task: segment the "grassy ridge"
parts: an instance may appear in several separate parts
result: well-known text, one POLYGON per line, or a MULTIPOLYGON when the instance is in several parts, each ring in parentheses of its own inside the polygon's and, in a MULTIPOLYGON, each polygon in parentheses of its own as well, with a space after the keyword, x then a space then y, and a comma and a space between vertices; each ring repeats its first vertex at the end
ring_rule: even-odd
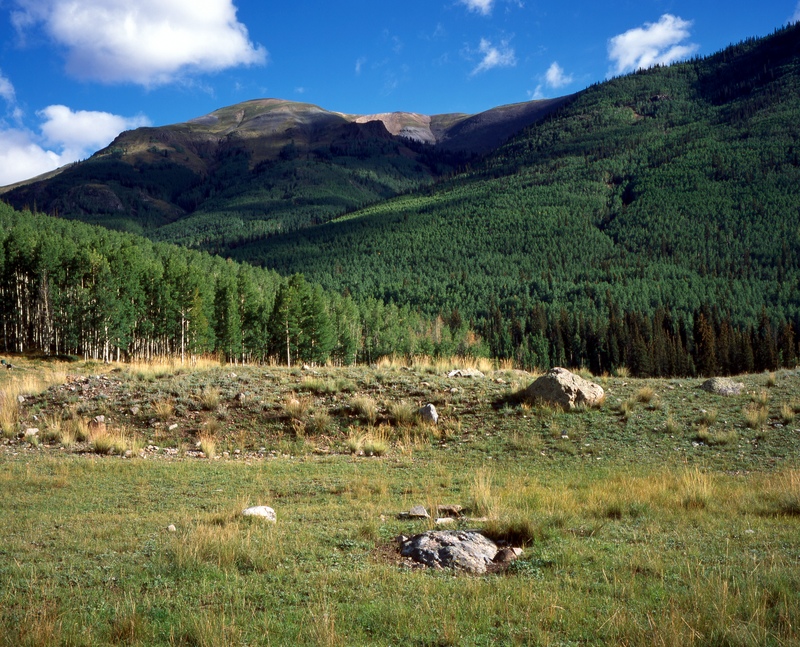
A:
POLYGON ((0 645, 79 645, 374 644, 463 645, 556 643, 777 645, 797 643, 800 612, 800 491, 794 411, 800 395, 795 372, 743 377, 747 394, 727 399, 697 390, 699 382, 600 378, 608 397, 600 409, 567 413, 529 406, 513 396, 532 377, 508 371, 493 372, 490 379, 457 380, 444 377, 443 366, 419 364, 406 369, 386 363, 378 369, 328 369, 315 377, 280 369, 210 367, 192 371, 177 366, 124 368, 94 379, 100 365, 69 365, 70 374, 87 376, 26 397, 15 423, 18 429, 63 409, 63 396, 80 417, 106 412, 109 425, 124 424, 159 451, 143 450, 145 458, 98 455, 80 443, 61 450, 58 441, 31 446, 15 438, 0 448, 1 515, 11 521, 0 526, 0 645), (487 532, 514 532, 527 543, 525 554, 503 574, 478 578, 400 568, 393 537, 429 529, 429 522, 400 520, 395 514, 416 505, 459 504, 488 515, 487 532), (437 430, 397 419, 398 402, 435 401, 443 419, 437 430), (388 447, 381 458, 351 454, 348 438, 381 422, 388 447), (215 419, 218 460, 200 458, 194 445, 205 415, 215 419), (276 526, 239 517, 244 506, 269 504, 279 512, 276 526), (308 425, 298 434, 293 415, 317 416, 327 411, 331 425, 321 434, 308 425), (767 415, 750 426, 747 410, 765 406, 767 415), (290 407, 290 397, 304 402, 303 414, 290 407), (365 400, 377 403, 372 424, 365 400), (129 420, 131 405, 143 410, 129 420), (238 391, 248 397, 235 405, 238 391))

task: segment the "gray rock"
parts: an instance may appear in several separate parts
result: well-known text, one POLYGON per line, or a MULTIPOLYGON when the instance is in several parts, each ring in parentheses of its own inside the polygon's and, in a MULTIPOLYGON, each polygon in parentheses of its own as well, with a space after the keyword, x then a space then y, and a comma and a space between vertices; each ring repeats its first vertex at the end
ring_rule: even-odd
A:
POLYGON ((141 409, 139 405, 135 405, 130 408, 130 411, 131 415, 136 416, 140 413, 141 409))
POLYGON ((477 574, 484 574, 499 550, 496 544, 478 532, 468 531, 441 530, 439 531, 429 531, 412 537, 401 545, 401 555, 432 568, 451 568, 477 574))
POLYGON ((516 560, 518 558, 517 554, 514 549, 509 547, 506 547, 499 550, 493 559, 493 562, 498 563, 509 563, 516 560))
POLYGON ((424 423, 437 424, 439 417, 438 413, 434 405, 429 403, 420 409, 418 413, 420 418, 424 423))
POLYGON ((243 516, 253 516, 265 519, 266 521, 276 522, 277 518, 275 510, 267 506, 256 506, 245 509, 242 513, 243 516))
POLYGON ((40 430, 37 428, 29 428, 25 430, 24 435, 27 438, 31 437, 36 436, 38 435, 40 430))
POLYGON ((174 524, 170 524, 167 528, 168 531, 173 533, 177 531, 176 527, 174 524))
POLYGON ((410 518, 429 518, 430 516, 425 507, 421 505, 414 505, 409 511, 406 516, 410 518))
POLYGON ((451 371, 448 375, 449 378, 459 377, 464 378, 483 378, 486 376, 482 372, 476 369, 472 368, 468 368, 464 369, 458 369, 451 371))
POLYGON ((602 387, 578 376, 563 368, 557 367, 550 370, 544 375, 535 380, 525 391, 526 398, 534 401, 539 400, 559 405, 565 409, 572 409, 578 406, 596 406, 602 403, 605 395, 602 387))
POLYGON ((714 394, 726 396, 740 395, 744 388, 744 384, 742 383, 736 382, 730 378, 716 377, 707 380, 701 385, 701 389, 714 394))

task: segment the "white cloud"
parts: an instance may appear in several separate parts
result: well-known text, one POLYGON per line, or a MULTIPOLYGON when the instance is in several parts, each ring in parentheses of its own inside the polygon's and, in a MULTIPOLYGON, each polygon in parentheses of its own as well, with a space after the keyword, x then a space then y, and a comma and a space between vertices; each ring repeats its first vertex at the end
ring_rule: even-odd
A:
POLYGON ((360 57, 356 62, 355 67, 355 71, 356 75, 360 75, 363 67, 366 63, 368 58, 364 57, 360 57))
POLYGON ((460 0, 460 3, 466 5, 469 10, 484 15, 488 15, 491 13, 494 2, 494 0, 460 0))
POLYGON ((20 33, 40 23, 52 39, 66 49, 67 71, 76 77, 110 83, 131 82, 147 86, 166 84, 187 73, 198 72, 214 72, 240 65, 265 64, 268 54, 263 47, 250 41, 246 27, 236 19, 236 9, 231 0, 121 0, 14 0, 19 8, 11 17, 20 33))
POLYGON ((796 22, 800 22, 800 1, 799 1, 796 8, 791 20, 792 23, 796 22))
POLYGON ((0 187, 28 179, 89 156, 93 152, 109 144, 121 131, 149 124, 149 120, 142 116, 127 118, 105 112, 89 111, 74 111, 63 105, 52 105, 37 113, 41 121, 39 135, 25 128, 0 128, 0 187))
POLYGON ((632 29, 610 39, 608 46, 609 59, 613 63, 609 74, 622 74, 658 64, 667 64, 690 56, 696 52, 699 46, 691 43, 680 44, 691 36, 689 29, 693 23, 670 14, 665 14, 655 23, 647 23, 643 26, 632 29))
POLYGON ((553 62, 545 74, 545 81, 548 86, 555 89, 563 87, 572 83, 574 79, 572 75, 565 74, 564 70, 557 62, 553 62))
POLYGON ((553 62, 544 75, 539 77, 540 82, 533 91, 528 91, 528 96, 533 100, 540 100, 547 97, 544 91, 545 87, 556 89, 563 87, 572 83, 574 79, 573 75, 566 74, 561 66, 557 62, 553 62))
POLYGON ((4 99, 9 105, 10 108, 16 105, 16 95, 14 87, 10 80, 3 75, 0 70, 0 98, 4 99))
POLYGON ((502 41, 499 47, 493 45, 489 40, 482 38, 479 47, 479 51, 483 58, 479 64, 473 69, 472 74, 473 75, 500 67, 512 67, 516 65, 516 59, 514 50, 508 46, 508 41, 502 41))

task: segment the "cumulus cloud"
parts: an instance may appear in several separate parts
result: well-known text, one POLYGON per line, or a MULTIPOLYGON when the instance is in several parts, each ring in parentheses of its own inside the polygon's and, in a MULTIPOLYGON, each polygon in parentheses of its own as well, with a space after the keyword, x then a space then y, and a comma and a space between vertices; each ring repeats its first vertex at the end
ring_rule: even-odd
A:
POLYGON ((214 72, 240 65, 265 64, 268 54, 263 47, 250 41, 246 27, 236 19, 236 8, 230 0, 138 0, 15 0, 17 8, 12 14, 12 21, 21 34, 37 25, 42 25, 46 33, 66 50, 66 68, 75 77, 109 83, 133 82, 145 86, 154 86, 168 83, 187 73, 214 72))
POLYGON ((472 71, 472 76, 499 67, 512 67, 516 65, 516 59, 514 50, 508 46, 508 41, 503 41, 499 46, 495 46, 488 40, 482 37, 479 47, 479 52, 483 57, 481 61, 472 71))
POLYGON ((573 83, 573 75, 565 74, 564 70, 557 62, 553 62, 545 74, 545 80, 547 85, 552 88, 557 89, 573 83))
POLYGON ((36 114, 41 121, 38 134, 26 128, 0 128, 0 187, 28 179, 86 157, 95 151, 109 144, 121 131, 150 124, 149 120, 143 116, 128 118, 99 111, 74 111, 64 105, 51 105, 36 114))
POLYGON ((10 80, 3 75, 1 70, 0 73, 0 98, 4 99, 10 107, 16 105, 16 95, 14 87, 10 80))
POLYGON ((471 11, 484 15, 488 15, 491 13, 494 2, 494 0, 460 0, 460 3, 466 6, 471 11))
POLYGON ((534 91, 529 91, 528 94, 531 99, 538 100, 546 98, 546 95, 544 91, 545 87, 553 89, 559 89, 572 83, 574 79, 573 75, 565 73, 564 69, 556 62, 553 62, 543 76, 539 76, 540 82, 534 91))
POLYGON ((610 39, 608 46, 609 58, 612 64, 610 74, 622 74, 658 64, 668 64, 690 56, 698 50, 698 44, 684 43, 690 36, 689 29, 693 23, 670 14, 665 14, 656 22, 632 29, 610 39))

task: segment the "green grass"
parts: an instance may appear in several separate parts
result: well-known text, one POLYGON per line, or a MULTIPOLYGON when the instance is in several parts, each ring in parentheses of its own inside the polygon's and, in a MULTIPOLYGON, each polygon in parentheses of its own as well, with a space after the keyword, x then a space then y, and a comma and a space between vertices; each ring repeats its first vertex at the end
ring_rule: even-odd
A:
MULTIPOLYGON (((326 379, 346 379, 359 386, 353 394, 304 394, 303 419, 308 427, 323 412, 330 418, 324 433, 295 437, 285 407, 303 378, 284 369, 239 367, 233 385, 222 368, 158 377, 151 383, 129 376, 138 391, 107 385, 107 402, 57 387, 29 399, 19 409, 19 424, 63 411, 66 400, 90 420, 102 402, 111 424, 143 439, 146 459, 92 453, 85 439, 66 447, 29 447, 14 439, 0 449, 0 645, 307 645, 674 644, 780 645, 800 643, 800 440, 792 428, 770 426, 768 434, 748 428, 741 415, 748 396, 725 398, 698 390, 699 382, 597 378, 613 401, 634 401, 642 387, 656 390, 675 426, 671 437, 663 432, 666 413, 640 405, 626 422, 612 405, 571 413, 507 402, 508 387, 488 379, 459 382, 458 398, 449 393, 447 378, 405 370, 331 369, 326 379), (478 527, 494 538, 525 546, 524 554, 504 574, 479 577, 411 570, 397 565, 394 537, 430 529, 432 522, 404 520, 396 515, 418 504, 433 512, 437 505, 463 505, 469 516, 487 516, 488 522, 458 521, 456 527, 478 527), (431 383, 429 394, 450 426, 448 435, 417 437, 420 426, 367 426, 351 405, 354 397, 411 404, 422 380, 431 383), (226 400, 244 387, 251 396, 221 421, 198 406, 173 415, 179 427, 126 414, 131 406, 168 392, 191 394, 215 386, 226 400), (216 452, 241 446, 241 453, 204 461, 196 450, 211 419, 216 452), (707 434, 736 434, 728 442, 696 443, 700 410, 718 412, 707 434), (239 516, 250 505, 271 505, 279 516, 276 524, 239 516)), ((792 406, 800 391, 788 378, 769 389, 772 407, 792 406)), ((764 375, 739 377, 751 391, 760 388, 764 375)))

